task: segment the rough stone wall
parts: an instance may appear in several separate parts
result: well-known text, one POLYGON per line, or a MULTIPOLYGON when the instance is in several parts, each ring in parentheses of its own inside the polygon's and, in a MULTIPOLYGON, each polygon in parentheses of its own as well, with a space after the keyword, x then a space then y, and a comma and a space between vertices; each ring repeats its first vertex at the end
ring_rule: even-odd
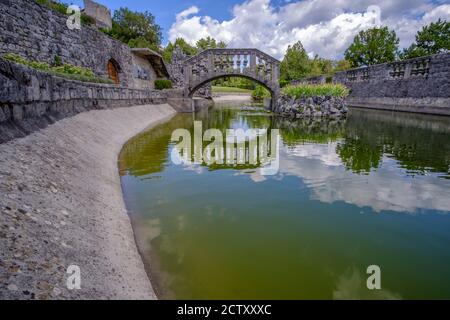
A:
POLYGON ((346 117, 348 109, 345 103, 345 99, 340 97, 322 96, 295 98, 284 95, 280 95, 274 108, 273 111, 285 117, 288 117, 292 119, 309 118, 323 118, 321 117, 338 119, 346 117))
POLYGON ((163 91, 134 89, 112 85, 88 83, 68 80, 50 75, 36 70, 0 59, 0 143, 19 137, 24 136, 63 118, 71 116, 87 110, 125 107, 139 105, 165 103, 170 92, 163 91))
POLYGON ((108 29, 112 28, 112 24, 111 11, 106 7, 93 1, 89 0, 84 0, 84 6, 85 14, 95 19, 97 27, 102 28, 108 28, 108 29))
POLYGON ((67 17, 48 8, 38 4, 33 0, 0 0, 0 56, 7 53, 15 53, 29 59, 50 63, 54 62, 56 56, 60 57, 63 63, 68 63, 89 68, 99 75, 107 77, 107 63, 111 58, 117 61, 121 68, 119 75, 122 87, 132 83, 133 68, 132 55, 128 46, 103 34, 96 29, 82 25, 81 30, 69 30, 66 25, 67 17))

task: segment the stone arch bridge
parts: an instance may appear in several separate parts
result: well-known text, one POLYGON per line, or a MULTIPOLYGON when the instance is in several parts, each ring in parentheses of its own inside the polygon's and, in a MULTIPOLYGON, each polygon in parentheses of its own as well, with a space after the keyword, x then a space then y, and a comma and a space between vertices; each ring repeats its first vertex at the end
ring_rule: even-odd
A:
POLYGON ((278 97, 280 89, 279 83, 280 65, 280 61, 257 49, 208 49, 184 61, 183 69, 184 79, 184 96, 191 98, 198 89, 210 82, 217 79, 230 76, 243 77, 254 81, 268 89, 272 96, 272 107, 278 97))

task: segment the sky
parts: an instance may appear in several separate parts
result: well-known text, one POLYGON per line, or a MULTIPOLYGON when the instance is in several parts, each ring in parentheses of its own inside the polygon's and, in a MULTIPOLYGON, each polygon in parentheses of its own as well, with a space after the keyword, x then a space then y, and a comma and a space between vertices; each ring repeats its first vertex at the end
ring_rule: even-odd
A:
MULTIPOLYGON (((400 39, 400 48, 408 47, 414 40, 415 34, 423 26, 440 18, 450 21, 450 0, 186 0, 95 0, 109 7, 113 11, 121 7, 127 7, 135 11, 150 11, 155 17, 157 22, 163 29, 163 45, 181 36, 192 44, 202 37, 210 36, 227 43, 229 47, 257 48, 279 59, 283 57, 288 46, 300 40, 310 56, 318 55, 330 59, 340 59, 358 32, 376 26, 387 26, 395 31, 400 39)), ((71 0, 73 4, 83 6, 83 0, 71 0)))

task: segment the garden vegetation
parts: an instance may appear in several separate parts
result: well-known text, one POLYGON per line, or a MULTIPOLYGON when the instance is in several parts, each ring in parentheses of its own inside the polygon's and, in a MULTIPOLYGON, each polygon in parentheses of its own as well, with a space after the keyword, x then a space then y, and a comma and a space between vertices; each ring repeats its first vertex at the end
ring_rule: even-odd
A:
POLYGON ((346 86, 339 84, 321 84, 317 85, 311 84, 302 84, 298 85, 288 85, 282 89, 282 93, 288 96, 295 98, 307 97, 322 96, 340 97, 343 98, 347 97, 349 94, 349 90, 346 86))
POLYGON ((100 77, 95 75, 92 70, 85 68, 79 67, 69 64, 62 64, 60 58, 56 56, 54 65, 52 66, 44 62, 30 61, 16 54, 9 53, 3 56, 4 59, 18 64, 24 65, 31 68, 48 73, 55 76, 61 77, 66 79, 79 81, 84 82, 100 83, 109 84, 115 84, 112 80, 100 77))

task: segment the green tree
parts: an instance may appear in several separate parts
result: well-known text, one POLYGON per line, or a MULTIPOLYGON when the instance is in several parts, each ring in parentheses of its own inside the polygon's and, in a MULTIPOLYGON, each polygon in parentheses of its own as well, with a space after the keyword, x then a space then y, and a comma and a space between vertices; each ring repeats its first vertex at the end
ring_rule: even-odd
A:
POLYGON ((334 67, 333 72, 345 71, 351 69, 352 67, 352 66, 351 62, 345 59, 341 60, 340 60, 334 63, 334 67))
POLYGON ((211 48, 226 48, 227 46, 225 42, 221 41, 217 42, 216 39, 212 38, 208 36, 209 37, 203 38, 197 41, 196 46, 199 51, 202 51, 211 48))
POLYGON ((403 51, 400 56, 403 59, 408 59, 428 55, 441 53, 450 51, 450 22, 444 21, 440 19, 437 21, 425 26, 416 34, 415 41, 411 46, 403 51))
POLYGON ((355 37, 353 42, 345 52, 345 57, 354 67, 365 66, 388 62, 395 61, 398 51, 399 40, 395 32, 390 30, 386 27, 381 28, 372 28, 361 32, 355 37))
POLYGON ((280 66, 280 80, 283 82, 299 79, 308 75, 311 71, 310 60, 301 42, 299 41, 292 46, 289 46, 280 66))
POLYGON ((109 33, 113 37, 122 41, 123 42, 133 46, 140 46, 149 47, 153 49, 158 49, 161 42, 162 35, 160 26, 156 24, 154 16, 149 11, 141 12, 134 12, 126 8, 121 8, 115 11, 113 18, 112 28, 109 33))
POLYGON ((173 52, 178 45, 186 55, 191 56, 192 56, 198 53, 198 52, 197 48, 192 46, 188 43, 182 38, 177 38, 174 43, 169 42, 169 43, 163 51, 163 59, 167 62, 171 62, 172 58, 173 52))
POLYGON ((321 58, 317 55, 316 55, 313 60, 310 61, 311 65, 311 69, 308 75, 306 76, 312 76, 327 75, 332 73, 333 71, 333 61, 327 59, 321 58))

